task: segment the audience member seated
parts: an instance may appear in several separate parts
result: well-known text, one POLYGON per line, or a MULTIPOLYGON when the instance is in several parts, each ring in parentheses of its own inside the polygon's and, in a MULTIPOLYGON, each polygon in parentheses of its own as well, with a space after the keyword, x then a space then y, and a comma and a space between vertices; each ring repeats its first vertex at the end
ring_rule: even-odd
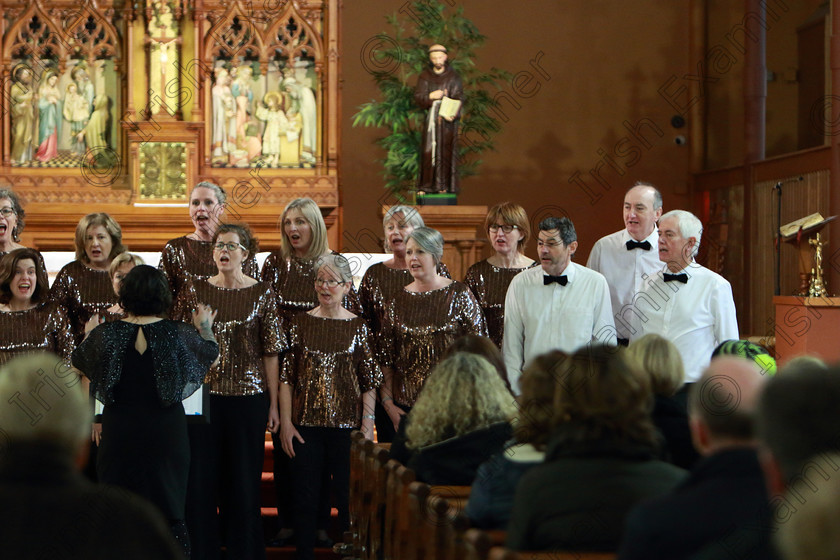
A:
POLYGON ((446 358, 458 352, 464 352, 477 355, 486 359, 496 370, 505 383, 509 391, 510 386, 507 375, 507 370, 501 350, 496 346, 490 338, 474 334, 467 334, 455 340, 443 353, 443 358, 446 358))
MULTIPOLYGON (((753 419, 757 398, 766 378, 756 363, 732 356, 721 356, 712 359, 711 364, 691 390, 689 400, 692 439, 703 457, 686 480, 671 493, 636 507, 629 515, 619 555, 620 560, 685 560, 708 546, 726 542, 731 531, 747 527, 759 527, 770 523, 768 498, 754 439, 753 419)), ((768 558, 768 550, 757 548, 749 554, 738 557, 743 560, 768 558)))
POLYGON ((840 516, 840 477, 835 475, 840 463, 840 454, 833 453, 815 457, 812 462, 813 468, 832 474, 826 478, 819 476, 813 477, 813 494, 809 494, 803 504, 789 489, 786 501, 796 504, 796 512, 779 525, 776 539, 781 556, 786 560, 834 560, 840 557, 840 533, 837 529, 837 521, 840 516))
MULTIPOLYGON (((836 477, 840 463, 831 463, 830 468, 824 468, 814 459, 840 452, 840 438, 837 433, 840 422, 840 366, 826 368, 818 364, 800 361, 795 367, 784 366, 778 375, 769 379, 759 399, 756 418, 756 428, 762 465, 772 502, 775 507, 774 518, 780 523, 794 516, 805 501, 814 499, 818 481, 836 477), (794 500, 779 499, 785 493, 794 500)), ((732 542, 747 550, 770 540, 773 528, 767 525, 734 536, 732 542)), ((728 550, 720 550, 718 554, 704 556, 704 558, 732 558, 733 553, 741 553, 740 549, 730 546, 728 550)))
POLYGON ((725 356, 729 355, 744 358, 752 361, 761 368, 762 373, 771 376, 775 375, 777 369, 777 365, 775 359, 764 347, 746 340, 726 340, 717 346, 712 354, 712 358, 719 356, 725 356))
POLYGON ((548 443, 545 462, 523 475, 516 492, 508 533, 507 547, 517 550, 613 551, 618 548, 627 512, 641 501, 669 493, 685 476, 685 470, 658 460, 657 435, 650 416, 653 397, 649 378, 623 349, 598 345, 587 345, 551 369, 557 380, 554 408, 555 427, 548 443))
POLYGON ((478 467, 493 454, 501 450, 513 434, 510 422, 517 412, 510 394, 498 373, 487 360, 477 355, 461 352, 447 358, 436 366, 426 381, 413 408, 404 421, 391 447, 391 456, 416 471, 417 479, 433 485, 470 485, 474 480, 478 467))
POLYGON ((60 558, 64 560, 148 560, 183 559, 160 514, 148 503, 123 491, 90 483, 79 472, 87 456, 92 417, 78 375, 55 355, 43 353, 14 359, 0 369, 0 416, 0 537, 4 558, 60 558))
MULTIPOLYGON (((509 521, 516 487, 522 475, 533 467, 543 462, 553 414, 553 401, 555 389, 555 380, 551 368, 566 357, 564 353, 554 351, 537 358, 527 367, 520 378, 521 393, 517 400, 519 411, 514 427, 515 441, 480 466, 474 481, 465 513, 474 527, 486 529, 505 529, 509 521)), ((491 346, 496 347, 487 338, 491 346)))
POLYGON ((694 447, 689 429, 688 414, 684 401, 675 397, 676 393, 683 386, 685 375, 681 356, 676 346, 668 340, 656 334, 647 334, 631 343, 627 351, 631 357, 635 358, 651 379, 654 396, 654 403, 652 415, 653 422, 663 439, 664 459, 682 468, 691 469, 700 457, 694 447))

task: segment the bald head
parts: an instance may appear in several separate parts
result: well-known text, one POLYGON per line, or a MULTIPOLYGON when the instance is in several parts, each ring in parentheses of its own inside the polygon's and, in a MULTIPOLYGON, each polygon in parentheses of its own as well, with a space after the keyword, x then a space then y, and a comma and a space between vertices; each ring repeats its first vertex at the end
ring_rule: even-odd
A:
POLYGON ((723 356, 714 358, 699 380, 693 386, 689 401, 689 411, 693 426, 698 423, 705 427, 711 444, 726 442, 732 443, 741 442, 747 444, 753 441, 753 420, 760 392, 766 378, 760 367, 751 360, 732 356, 723 356))

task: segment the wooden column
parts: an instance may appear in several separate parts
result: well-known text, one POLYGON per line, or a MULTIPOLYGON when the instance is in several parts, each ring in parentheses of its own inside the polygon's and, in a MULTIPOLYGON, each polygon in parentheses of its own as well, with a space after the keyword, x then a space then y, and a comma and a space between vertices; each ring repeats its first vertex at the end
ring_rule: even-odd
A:
MULTIPOLYGON (((840 104, 833 100, 831 112, 831 127, 828 137, 831 146, 829 203, 830 213, 835 214, 840 212, 840 117, 840 104)), ((831 73, 830 78, 830 93, 834 96, 840 95, 840 0, 831 0, 831 36, 829 52, 831 73)), ((825 271, 828 277, 829 293, 840 293, 840 252, 840 226, 835 225, 829 228, 829 245, 827 249, 830 256, 825 271)), ((831 99, 836 100, 836 96, 831 99)))
MULTIPOLYGON (((754 41, 745 41, 744 75, 743 80, 745 121, 744 122, 745 147, 743 173, 744 196, 744 207, 743 226, 745 232, 751 232, 754 187, 756 182, 754 164, 764 159, 765 155, 766 74, 766 32, 764 26, 758 26, 753 32, 759 37, 754 41)), ((756 14, 762 21, 766 21, 766 8, 763 0, 745 0, 745 14, 756 14)), ((751 267, 744 266, 743 286, 747 291, 751 283, 751 267)), ((746 243, 743 250, 745 263, 751 263, 751 243, 746 243)))

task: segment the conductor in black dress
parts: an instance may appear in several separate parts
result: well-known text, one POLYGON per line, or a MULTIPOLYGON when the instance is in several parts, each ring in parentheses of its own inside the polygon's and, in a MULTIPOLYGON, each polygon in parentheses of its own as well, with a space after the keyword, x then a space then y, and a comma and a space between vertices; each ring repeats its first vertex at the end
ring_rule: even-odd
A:
POLYGON ((90 392, 104 405, 101 440, 97 462, 97 473, 101 482, 123 487, 151 501, 167 519, 174 537, 182 547, 186 558, 190 556, 189 538, 184 520, 184 513, 190 457, 183 400, 199 389, 208 370, 218 357, 219 349, 211 328, 216 312, 201 304, 193 314, 193 325, 159 318, 170 306, 172 297, 167 280, 161 272, 147 265, 138 265, 124 278, 119 294, 119 302, 126 314, 122 320, 102 324, 93 329, 72 355, 72 362, 90 381, 90 392))

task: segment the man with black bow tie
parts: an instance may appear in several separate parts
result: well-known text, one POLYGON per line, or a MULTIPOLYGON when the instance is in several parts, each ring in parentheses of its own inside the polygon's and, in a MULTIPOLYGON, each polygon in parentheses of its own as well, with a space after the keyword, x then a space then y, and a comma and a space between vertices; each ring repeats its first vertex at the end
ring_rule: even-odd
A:
POLYGON ((647 277, 641 292, 632 302, 632 314, 625 313, 621 316, 633 315, 630 322, 631 341, 649 333, 659 334, 674 343, 682 356, 687 383, 694 383, 709 364, 712 353, 718 344, 726 340, 739 338, 735 306, 730 283, 720 275, 698 264, 694 260, 699 248, 702 231, 702 225, 699 219, 688 211, 674 210, 663 215, 659 221, 658 255, 664 266, 655 275, 647 277))
POLYGON ((652 275, 662 267, 656 250, 659 236, 656 224, 662 213, 662 195, 653 185, 643 182, 638 182, 625 193, 623 213, 625 228, 598 240, 591 251, 586 266, 605 275, 609 286, 612 308, 619 344, 627 345, 630 337, 629 325, 619 317, 621 309, 632 302, 635 295, 641 290, 644 275, 652 275))
POLYGON ((568 218, 548 217, 539 224, 538 248, 541 267, 528 268, 514 277, 506 293, 503 352, 511 386, 515 393, 519 394, 519 377, 522 370, 536 356, 555 349, 570 353, 593 341, 615 345, 615 329, 612 318, 608 284, 601 274, 570 261, 578 246, 574 225, 568 218))

